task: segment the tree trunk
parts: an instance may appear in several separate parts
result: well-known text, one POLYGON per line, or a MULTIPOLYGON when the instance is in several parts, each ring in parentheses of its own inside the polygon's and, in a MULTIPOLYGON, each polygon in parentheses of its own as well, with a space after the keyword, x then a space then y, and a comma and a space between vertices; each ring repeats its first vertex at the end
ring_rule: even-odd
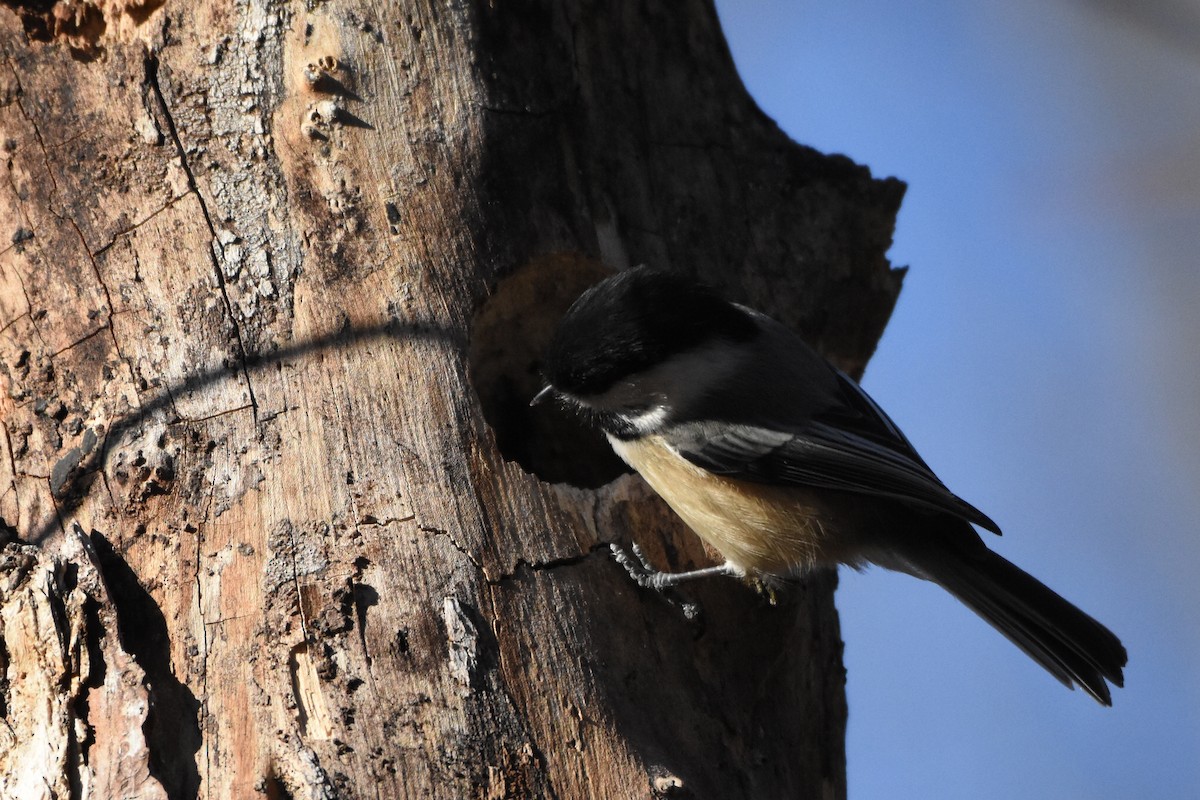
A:
POLYGON ((363 2, 59 3, 0 9, 0 232, 0 364, 4 377, 0 471, 0 795, 5 797, 428 798, 843 797, 844 678, 831 574, 809 578, 771 604, 732 580, 687 589, 703 614, 690 621, 671 600, 636 588, 607 555, 607 543, 639 541, 663 568, 703 563, 704 550, 651 492, 570 420, 530 414, 538 352, 568 301, 607 270, 647 261, 692 272, 794 326, 848 370, 862 369, 900 287, 885 257, 903 185, 789 142, 740 86, 710 2, 363 2))

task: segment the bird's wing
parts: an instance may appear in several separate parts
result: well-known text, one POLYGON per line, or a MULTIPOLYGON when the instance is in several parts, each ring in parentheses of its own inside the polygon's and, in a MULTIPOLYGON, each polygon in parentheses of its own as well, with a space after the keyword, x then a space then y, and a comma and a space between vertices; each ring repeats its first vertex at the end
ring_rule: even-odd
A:
POLYGON ((948 513, 999 534, 999 528, 990 518, 949 491, 923 461, 897 427, 868 395, 851 379, 839 372, 840 403, 793 426, 765 427, 734 422, 684 422, 672 427, 665 437, 687 460, 713 473, 762 483, 789 484, 828 488, 892 498, 909 504, 948 513))

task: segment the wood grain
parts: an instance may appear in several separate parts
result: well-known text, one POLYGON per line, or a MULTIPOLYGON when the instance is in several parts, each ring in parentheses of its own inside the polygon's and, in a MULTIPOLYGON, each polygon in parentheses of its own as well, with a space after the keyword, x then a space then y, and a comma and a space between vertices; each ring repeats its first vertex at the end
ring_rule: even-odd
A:
POLYGON ((579 431, 513 411, 535 386, 538 348, 572 294, 603 271, 646 261, 690 271, 794 326, 843 367, 861 370, 890 312, 902 276, 885 260, 903 184, 792 143, 752 103, 735 73, 710 3, 376 3, 346 0, 318 4, 214 2, 80 5, 75 26, 0 7, 0 382, 0 510, 4 533, 0 561, 0 795, 18 797, 736 798, 844 796, 844 681, 831 574, 798 585, 774 607, 734 581, 696 587, 704 618, 688 622, 670 602, 635 588, 606 554, 606 542, 639 540, 664 568, 703 562, 704 549, 637 478, 603 468, 581 475, 579 431))

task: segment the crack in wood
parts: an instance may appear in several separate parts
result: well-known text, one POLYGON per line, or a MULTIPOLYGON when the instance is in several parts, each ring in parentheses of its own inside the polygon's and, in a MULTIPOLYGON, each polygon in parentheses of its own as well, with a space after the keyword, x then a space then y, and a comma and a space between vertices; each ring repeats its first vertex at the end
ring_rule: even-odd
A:
MULTIPOLYGON (((98 284, 104 294, 107 316, 105 323, 95 330, 78 341, 85 341, 111 325, 111 318, 114 307, 111 294, 107 285, 104 281, 95 257, 82 231, 74 218, 60 213, 54 207, 53 203, 47 203, 46 211, 56 219, 70 227, 78 238, 81 247, 87 255, 98 284)), ((30 126, 38 143, 47 177, 51 186, 49 196, 53 197, 59 195, 59 188, 51 166, 49 150, 35 121, 25 110, 21 102, 23 92, 17 70, 9 59, 9 67, 17 86, 15 104, 22 116, 30 126)), ((118 357, 125 360, 114 334, 113 341, 118 357)), ((55 356, 79 343, 75 342, 54 354, 55 356)), ((26 293, 27 306, 31 308, 28 298, 26 293)))
POLYGON ((15 531, 20 529, 21 515, 20 494, 17 490, 16 479, 21 473, 17 466, 10 432, 7 421, 1 421, 0 429, 3 433, 4 441, 4 452, 7 458, 11 476, 9 485, 4 491, 11 491, 16 512, 16 519, 9 523, 15 531))
MULTIPOLYGON (((105 322, 105 323, 55 352, 49 355, 48 358, 53 359, 92 339, 106 331, 111 329, 111 322, 105 322)), ((117 352, 118 356, 123 362, 123 357, 118 348, 117 352)))
POLYGON ((93 258, 103 255, 117 243, 121 238, 129 235, 153 220, 161 214, 171 209, 188 196, 188 192, 174 197, 162 206, 150 213, 140 220, 112 234, 108 242, 96 249, 92 254, 93 258))
MULTIPOLYGON (((2 334, 9 330, 12 326, 21 320, 29 317, 32 321, 32 314, 27 310, 12 319, 2 327, 0 327, 0 334, 2 334)), ((20 275, 14 271, 14 274, 20 283, 20 275)), ((24 287, 22 281, 22 290, 24 293, 24 287)), ((28 298, 26 295, 27 306, 28 308, 28 298)), ((0 255, 4 255, 1 251, 0 255)))
POLYGON ((455 550, 459 551, 486 580, 486 573, 482 565, 475 556, 471 553, 462 545, 447 531, 433 526, 419 525, 418 529, 426 533, 431 533, 445 538, 455 550))
POLYGON ((513 570, 494 578, 484 578, 489 585, 498 587, 511 580, 516 578, 523 569, 533 572, 544 572, 579 565, 599 551, 608 551, 610 547, 609 542, 598 542, 579 554, 540 561, 531 561, 521 558, 516 561, 513 570))
MULTIPOLYGON (((37 123, 29 116, 21 102, 21 98, 24 93, 17 68, 10 57, 7 62, 17 88, 14 94, 14 104, 25 121, 30 125, 38 144, 42 157, 45 170, 51 185, 50 194, 55 196, 58 192, 58 187, 50 167, 49 155, 37 123)), ((53 210, 48 208, 55 217, 61 219, 53 210)))
POLYGON ((258 421, 258 405, 249 373, 247 351, 228 290, 223 270, 213 247, 223 249, 217 230, 212 220, 207 204, 200 190, 166 99, 159 82, 158 72, 160 63, 157 54, 151 53, 145 57, 145 79, 154 95, 165 120, 170 137, 175 146, 180 164, 187 178, 189 191, 195 194, 203 217, 211 236, 209 255, 218 288, 222 296, 238 347, 241 371, 245 380, 254 417, 258 421))
MULTIPOLYGON (((200 669, 201 696, 199 706, 202 718, 206 718, 209 713, 208 707, 210 695, 208 680, 208 671, 209 645, 207 625, 200 625, 201 638, 200 654, 201 658, 200 669)), ((203 555, 201 547, 202 539, 198 524, 195 534, 195 548, 194 552, 196 603, 197 612, 202 622, 205 622, 204 617, 202 574, 203 555)), ((213 739, 216 734, 212 736, 202 735, 201 740, 205 761, 204 775, 211 775, 213 752, 217 744, 213 739)), ((208 495, 208 502, 205 506, 204 516, 200 522, 201 526, 208 521, 208 514, 213 504, 216 491, 216 483, 212 481, 208 495)))

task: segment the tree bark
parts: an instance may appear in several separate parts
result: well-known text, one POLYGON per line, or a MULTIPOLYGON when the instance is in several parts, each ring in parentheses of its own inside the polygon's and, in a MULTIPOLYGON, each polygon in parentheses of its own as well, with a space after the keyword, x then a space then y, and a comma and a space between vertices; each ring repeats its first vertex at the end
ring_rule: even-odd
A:
POLYGON ((0 477, 0 795, 7 797, 433 798, 844 797, 844 672, 830 573, 802 581, 771 604, 732 580, 687 589, 703 614, 689 621, 671 600, 637 589, 607 555, 607 543, 639 541, 663 568, 702 564, 704 550, 660 501, 569 420, 530 414, 539 349, 570 299, 607 270, 647 261, 688 271, 794 326, 843 367, 860 371, 890 312, 902 275, 885 258, 903 185, 792 143, 755 107, 737 78, 710 2, 363 2, 62 3, 0 9, 0 232, 0 367, 3 377, 0 477))

